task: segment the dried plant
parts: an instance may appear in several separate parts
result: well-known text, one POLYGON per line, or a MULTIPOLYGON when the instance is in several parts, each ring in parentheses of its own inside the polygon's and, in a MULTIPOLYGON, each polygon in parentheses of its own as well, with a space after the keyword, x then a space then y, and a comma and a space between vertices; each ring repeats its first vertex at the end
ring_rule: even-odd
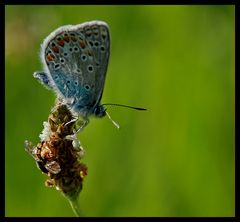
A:
MULTIPOLYGON (((83 180, 87 173, 87 166, 80 161, 84 155, 84 149, 81 147, 80 142, 77 138, 76 133, 76 128, 77 124, 68 108, 60 102, 58 101, 48 117, 48 121, 43 123, 44 128, 40 136, 41 142, 35 146, 29 141, 25 141, 25 149, 35 160, 39 169, 49 177, 44 184, 48 187, 54 187, 58 190, 69 200, 73 210, 77 216, 80 216, 80 211, 78 203, 78 197, 83 185, 83 180)), ((83 124, 81 120, 79 124, 83 124)))

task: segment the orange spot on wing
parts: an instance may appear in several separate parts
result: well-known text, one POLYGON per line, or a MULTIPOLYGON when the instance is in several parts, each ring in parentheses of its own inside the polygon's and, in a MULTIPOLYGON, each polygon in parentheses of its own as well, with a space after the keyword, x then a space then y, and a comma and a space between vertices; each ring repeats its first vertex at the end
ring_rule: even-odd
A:
POLYGON ((80 47, 84 49, 86 45, 85 45, 84 41, 80 40, 79 43, 80 47))
POLYGON ((58 44, 61 46, 64 46, 64 40, 62 38, 59 42, 58 40, 58 44))
POLYGON ((48 54, 47 57, 48 62, 49 61, 53 61, 55 57, 53 54, 48 54))
POLYGON ((55 53, 59 53, 59 48, 56 46, 55 45, 52 49, 55 53))
POLYGON ((66 35, 62 38, 67 42, 69 42, 70 39, 68 35, 66 35))

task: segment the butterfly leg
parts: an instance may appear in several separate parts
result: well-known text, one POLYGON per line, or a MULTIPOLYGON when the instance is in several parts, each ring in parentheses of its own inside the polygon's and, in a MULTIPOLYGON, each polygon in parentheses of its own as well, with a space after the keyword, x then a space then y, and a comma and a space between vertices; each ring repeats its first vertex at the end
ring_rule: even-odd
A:
POLYGON ((78 117, 76 117, 74 118, 65 124, 65 126, 73 122, 76 122, 78 119, 78 117))
MULTIPOLYGON (((79 151, 79 157, 82 158, 84 156, 85 152, 85 151, 81 145, 80 141, 77 137, 77 134, 89 123, 89 119, 88 118, 84 118, 84 122, 83 123, 77 130, 73 129, 73 134, 71 135, 67 135, 65 138, 69 140, 73 140, 72 141, 73 148, 79 151)), ((70 124, 68 123, 73 122, 77 120, 75 119, 74 119, 70 121, 66 124, 70 124)))
POLYGON ((82 131, 83 129, 84 128, 88 125, 89 121, 89 119, 88 118, 84 118, 83 123, 78 129, 77 128, 76 134, 82 131))
MULTIPOLYGON (((77 134, 81 131, 82 131, 84 127, 86 127, 87 124, 88 126, 89 120, 88 118, 84 118, 83 121, 83 122, 80 127, 76 130, 75 134, 77 134)), ((73 122, 77 122, 78 118, 79 117, 76 117, 74 118, 65 124, 65 126, 73 122)))
POLYGON ((34 72, 33 76, 43 85, 48 89, 50 90, 53 89, 53 86, 52 86, 49 78, 47 74, 48 73, 40 72, 34 72))

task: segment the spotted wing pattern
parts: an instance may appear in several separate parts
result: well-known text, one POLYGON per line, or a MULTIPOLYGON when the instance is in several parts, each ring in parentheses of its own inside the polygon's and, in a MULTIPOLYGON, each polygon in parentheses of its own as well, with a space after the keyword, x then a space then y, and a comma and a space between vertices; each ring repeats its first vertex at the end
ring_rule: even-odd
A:
POLYGON ((45 66, 47 77, 44 77, 45 83, 47 78, 48 83, 64 102, 77 114, 87 116, 93 114, 95 108, 99 105, 103 90, 107 70, 110 51, 110 42, 109 29, 106 23, 99 21, 94 21, 76 25, 69 25, 60 27, 49 35, 44 41, 42 48, 42 59, 45 66))

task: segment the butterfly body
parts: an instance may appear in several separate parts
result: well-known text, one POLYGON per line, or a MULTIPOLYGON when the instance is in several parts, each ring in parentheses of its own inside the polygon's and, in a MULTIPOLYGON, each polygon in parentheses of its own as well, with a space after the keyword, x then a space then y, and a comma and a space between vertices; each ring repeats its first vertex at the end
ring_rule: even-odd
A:
POLYGON ((104 86, 110 52, 110 42, 109 27, 105 22, 99 21, 93 21, 75 25, 68 25, 60 27, 51 33, 44 41, 41 48, 41 57, 44 67, 44 72, 35 72, 33 76, 49 89, 55 92, 60 100, 69 107, 73 114, 77 116, 81 116, 86 120, 91 114, 101 118, 106 115, 104 107, 100 103, 104 86))

